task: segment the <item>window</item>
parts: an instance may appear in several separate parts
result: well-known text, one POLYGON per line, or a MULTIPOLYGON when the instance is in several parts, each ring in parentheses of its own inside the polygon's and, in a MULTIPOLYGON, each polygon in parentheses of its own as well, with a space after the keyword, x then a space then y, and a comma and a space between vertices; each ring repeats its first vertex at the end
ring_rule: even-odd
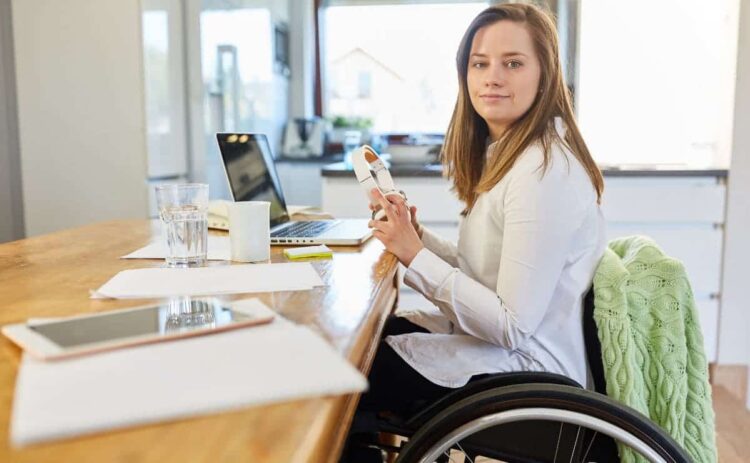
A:
POLYGON ((698 0, 675 0, 654 2, 650 0, 581 0, 579 66, 579 82, 577 96, 578 117, 582 132, 595 159, 601 164, 642 164, 727 165, 730 157, 738 15, 738 0, 719 0, 708 3, 698 0))
POLYGON ((371 84, 372 76, 371 72, 367 71, 361 71, 359 74, 358 98, 368 99, 371 98, 371 84))
MULTIPOLYGON (((187 118, 185 106, 185 87, 182 75, 184 60, 184 50, 180 26, 181 22, 181 11, 178 3, 164 0, 142 0, 142 35, 148 159, 148 178, 177 178, 186 176, 188 169, 185 126, 187 118)), ((152 214, 156 213, 155 209, 151 209, 152 214)))
POLYGON ((474 3, 398 4, 328 6, 324 11, 322 42, 324 116, 368 119, 373 121, 373 130, 381 132, 412 132, 443 133, 446 129, 452 113, 458 88, 455 66, 455 56, 461 38, 471 20, 488 5, 487 1, 474 3))
MULTIPOLYGON (((709 4, 701 0, 575 0, 571 2, 547 1, 558 17, 564 69, 569 86, 575 89, 575 106, 580 127, 596 161, 602 164, 671 164, 693 166, 727 166, 730 158, 739 8, 739 0, 718 0, 709 4)), ((471 20, 492 2, 457 2, 416 0, 412 3, 383 0, 327 0, 322 24, 323 115, 329 117, 362 118, 372 120, 374 132, 445 132, 454 105, 457 89, 454 60, 460 39, 471 20), (367 86, 361 73, 370 73, 367 86)))

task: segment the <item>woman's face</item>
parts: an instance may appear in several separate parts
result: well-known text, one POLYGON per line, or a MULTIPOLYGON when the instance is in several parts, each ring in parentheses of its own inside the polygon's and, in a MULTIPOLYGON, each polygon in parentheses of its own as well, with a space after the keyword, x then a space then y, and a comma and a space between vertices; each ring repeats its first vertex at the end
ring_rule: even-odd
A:
POLYGON ((503 20, 479 29, 473 39, 468 63, 467 84, 471 102, 475 110, 487 123, 492 141, 500 138, 508 126, 523 115, 531 106, 538 94, 541 70, 531 37, 524 24, 503 20))

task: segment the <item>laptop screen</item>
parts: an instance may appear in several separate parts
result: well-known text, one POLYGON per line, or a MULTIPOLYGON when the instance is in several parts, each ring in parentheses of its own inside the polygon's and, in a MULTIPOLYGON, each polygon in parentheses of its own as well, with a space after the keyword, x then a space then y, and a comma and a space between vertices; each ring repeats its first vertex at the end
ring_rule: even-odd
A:
POLYGON ((233 199, 237 201, 270 201, 270 226, 273 227, 281 223, 289 221, 287 210, 280 183, 273 161, 272 154, 266 136, 262 134, 239 134, 217 133, 218 142, 233 199))

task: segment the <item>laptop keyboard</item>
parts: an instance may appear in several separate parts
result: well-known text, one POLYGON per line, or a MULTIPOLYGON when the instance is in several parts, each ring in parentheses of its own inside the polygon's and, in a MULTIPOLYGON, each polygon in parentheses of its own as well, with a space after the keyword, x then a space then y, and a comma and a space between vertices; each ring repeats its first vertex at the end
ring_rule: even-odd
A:
POLYGON ((272 232, 271 237, 291 237, 295 238, 300 237, 316 237, 338 224, 338 221, 299 221, 281 229, 272 232))

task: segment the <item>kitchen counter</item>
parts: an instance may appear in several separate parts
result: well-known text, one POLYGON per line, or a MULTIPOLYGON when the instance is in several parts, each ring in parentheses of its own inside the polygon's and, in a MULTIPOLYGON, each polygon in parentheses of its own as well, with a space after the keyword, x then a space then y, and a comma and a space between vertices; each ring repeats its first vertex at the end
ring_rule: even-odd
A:
MULTIPOLYGON (((712 167, 704 168, 695 168, 679 166, 657 166, 652 167, 644 166, 601 166, 603 175, 607 177, 712 177, 727 178, 729 169, 712 167)), ((442 166, 438 164, 420 165, 396 164, 388 167, 394 177, 442 177, 442 166)), ((320 174, 324 177, 346 177, 354 175, 352 168, 343 162, 336 162, 323 167, 320 174)))
POLYGON ((343 154, 341 153, 317 157, 313 157, 303 158, 289 157, 282 154, 281 156, 275 159, 275 163, 309 164, 323 164, 338 163, 343 160, 343 154))

